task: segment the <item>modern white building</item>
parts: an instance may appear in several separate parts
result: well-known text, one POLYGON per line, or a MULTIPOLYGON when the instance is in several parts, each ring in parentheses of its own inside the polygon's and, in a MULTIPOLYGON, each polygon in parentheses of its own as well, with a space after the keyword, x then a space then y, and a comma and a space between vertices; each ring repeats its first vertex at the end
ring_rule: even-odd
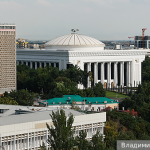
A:
MULTIPOLYGON (((44 142, 47 148, 49 147, 49 146, 46 141, 48 138, 49 133, 47 129, 46 124, 47 123, 51 126, 53 126, 53 123, 51 119, 49 114, 51 114, 53 110, 55 113, 58 109, 50 108, 34 108, 36 107, 23 108, 22 106, 12 106, 0 105, 0 110, 4 109, 3 110, 3 114, 0 118, 0 150, 4 150, 2 149, 9 150, 38 150, 40 149, 40 145, 44 142), (15 110, 13 109, 16 107, 17 111, 21 113, 27 112, 26 113, 26 114, 15 115, 10 113, 14 112, 9 109, 15 110), (6 113, 8 115, 4 115, 6 113), (6 112, 9 111, 9 113, 6 112), (39 109, 38 111, 36 110, 39 109)), ((74 115, 74 119, 73 128, 75 128, 75 136, 78 135, 80 130, 83 130, 87 132, 87 137, 85 139, 90 140, 94 134, 98 131, 103 135, 104 133, 104 122, 106 122, 106 112, 97 113, 91 114, 85 114, 74 110, 68 109, 64 109, 66 115, 67 117, 70 112, 74 115)))
MULTIPOLYGON (((29 66, 32 68, 44 67, 47 65, 51 65, 60 69, 58 70, 67 69, 71 65, 78 65, 82 70, 86 70, 88 72, 92 71, 93 75, 94 81, 92 84, 89 77, 87 87, 91 87, 91 85, 99 82, 100 80, 104 87, 129 86, 137 86, 141 81, 141 63, 144 61, 147 50, 139 49, 134 49, 136 50, 131 49, 127 50, 119 49, 121 50, 109 50, 105 49, 105 44, 96 39, 83 35, 75 33, 70 34, 62 36, 54 39, 50 41, 45 44, 45 50, 37 50, 25 49, 21 50, 21 49, 17 50, 17 64, 21 63, 29 66)), ((83 85, 79 85, 78 88, 83 88, 83 85)))

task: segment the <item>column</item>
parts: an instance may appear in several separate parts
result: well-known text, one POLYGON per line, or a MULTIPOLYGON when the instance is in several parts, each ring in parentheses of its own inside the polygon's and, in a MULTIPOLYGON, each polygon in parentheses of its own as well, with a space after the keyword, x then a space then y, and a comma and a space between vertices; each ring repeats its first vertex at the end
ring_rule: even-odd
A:
POLYGON ((101 62, 101 82, 103 85, 104 87, 104 64, 105 63, 101 62))
POLYGON ((39 62, 39 67, 42 68, 42 62, 39 62))
POLYGON ((34 150, 35 150, 35 131, 34 133, 33 144, 34 150))
POLYGON ((129 62, 127 62, 126 73, 126 86, 129 87, 129 62))
POLYGON ((122 86, 124 86, 124 62, 122 62, 122 86))
MULTIPOLYGON (((87 63, 87 72, 91 72, 91 63, 87 63)), ((88 87, 87 85, 88 88, 91 87, 91 80, 89 76, 88 79, 88 87)))
POLYGON ((114 62, 114 85, 116 88, 118 83, 117 79, 118 79, 117 66, 118 62, 114 62))
POLYGON ((35 62, 35 69, 37 69, 37 62, 35 62))
POLYGON ((93 122, 92 124, 92 138, 93 136, 93 122))
POLYGON ((2 138, 0 136, 0 150, 2 150, 2 138))
POLYGON ((21 61, 21 64, 23 64, 23 61, 21 61))
POLYGON ((54 63, 54 67, 56 67, 56 63, 54 63))
POLYGON ((19 65, 19 61, 17 61, 17 65, 19 65))
POLYGON ((49 68, 51 65, 51 63, 49 63, 49 68))
POLYGON ((33 62, 30 62, 30 66, 31 70, 33 66, 32 63, 33 62))
POLYGON ((120 63, 120 86, 122 86, 122 76, 123 66, 122 68, 123 65, 121 61, 120 63))
POLYGON ((107 65, 107 87, 109 87, 110 89, 111 85, 111 62, 108 62, 107 65))
MULTIPOLYGON (((46 130, 46 141, 48 140, 48 130, 46 130)), ((48 149, 48 143, 46 142, 46 149, 48 149)))
POLYGON ((27 149, 29 150, 29 133, 27 133, 27 149))
POLYGON ((14 139, 13 150, 16 150, 16 135, 14 135, 14 139))
POLYGON ((28 66, 28 62, 26 62, 26 66, 28 66))
POLYGON ((139 59, 139 74, 138 72, 139 76, 139 79, 138 84, 141 84, 141 72, 142 72, 141 68, 142 70, 141 65, 141 61, 139 59))
POLYGON ((46 67, 46 62, 44 62, 44 67, 46 67))
POLYGON ((67 69, 67 65, 65 59, 64 61, 64 68, 61 68, 65 70, 67 69))
POLYGON ((94 86, 97 82, 98 78, 98 63, 96 63, 98 62, 94 63, 94 86))

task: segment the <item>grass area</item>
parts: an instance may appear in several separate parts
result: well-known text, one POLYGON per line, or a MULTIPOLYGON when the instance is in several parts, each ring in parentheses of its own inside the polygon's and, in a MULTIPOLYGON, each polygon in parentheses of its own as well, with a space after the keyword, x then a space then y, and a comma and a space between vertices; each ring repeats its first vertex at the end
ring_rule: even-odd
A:
POLYGON ((110 91, 106 91, 106 97, 112 97, 117 98, 121 98, 130 97, 128 95, 122 94, 115 92, 110 91))

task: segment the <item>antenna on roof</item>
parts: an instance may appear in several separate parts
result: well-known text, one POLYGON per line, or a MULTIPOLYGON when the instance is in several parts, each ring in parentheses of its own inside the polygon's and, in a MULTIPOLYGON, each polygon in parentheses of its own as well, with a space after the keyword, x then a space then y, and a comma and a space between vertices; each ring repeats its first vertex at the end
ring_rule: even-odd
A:
POLYGON ((71 29, 71 31, 75 33, 76 32, 80 30, 78 29, 71 29))

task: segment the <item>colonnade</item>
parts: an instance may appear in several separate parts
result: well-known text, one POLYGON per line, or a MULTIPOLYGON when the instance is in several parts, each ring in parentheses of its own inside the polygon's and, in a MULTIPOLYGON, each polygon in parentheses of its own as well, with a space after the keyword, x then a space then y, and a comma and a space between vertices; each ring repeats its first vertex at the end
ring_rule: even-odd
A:
MULTIPOLYGON (((40 144, 41 146, 44 141, 47 150, 50 146, 46 141, 47 141, 49 134, 48 130, 42 130, 42 131, 26 133, 24 134, 20 134, 9 136, 4 137, 0 137, 0 150, 6 149, 7 150, 32 150, 36 150, 40 149, 40 144)), ((82 130, 86 131, 87 133, 86 139, 89 140, 91 140, 92 136, 96 134, 97 131, 99 131, 103 136, 104 132, 103 130, 105 125, 103 122, 98 122, 96 123, 86 124, 74 126, 72 126, 76 129, 75 132, 74 136, 79 136, 79 132, 82 130)))
MULTIPOLYGON (((94 77, 92 74, 92 76, 94 79, 94 85, 100 81, 104 86, 104 87, 111 88, 119 86, 126 86, 130 87, 131 86, 135 86, 141 82, 141 77, 140 73, 141 69, 141 63, 139 66, 139 78, 138 83, 135 83, 134 76, 133 72, 134 72, 135 67, 132 61, 125 61, 127 62, 122 61, 120 62, 93 62, 94 64, 94 73, 93 71, 94 77), (98 70, 101 78, 99 80, 98 77, 98 70), (100 64, 100 69, 98 69, 98 64, 100 64), (111 68, 112 66, 113 68, 113 69, 111 68), (112 76, 113 73, 113 78, 112 76)), ((87 64, 87 72, 91 72, 91 62, 88 62, 84 64, 87 64)), ((87 87, 91 87, 91 80, 89 76, 88 79, 87 87)))
POLYGON ((32 70, 32 68, 36 69, 39 68, 43 68, 47 66, 48 64, 48 66, 59 67, 59 63, 55 62, 44 62, 40 61, 42 62, 36 61, 17 61, 17 65, 21 64, 25 64, 25 65, 30 67, 32 70))

